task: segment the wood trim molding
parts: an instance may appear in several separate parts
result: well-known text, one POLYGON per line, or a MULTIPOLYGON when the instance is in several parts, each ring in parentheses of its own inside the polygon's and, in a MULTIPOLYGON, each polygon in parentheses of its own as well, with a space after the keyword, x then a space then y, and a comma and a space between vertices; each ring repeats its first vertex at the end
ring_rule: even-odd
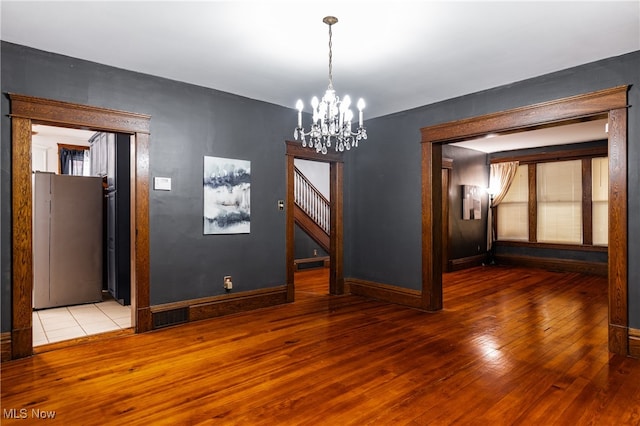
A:
POLYGON ((12 121, 12 273, 12 329, 11 333, 12 359, 30 356, 32 352, 32 294, 33 272, 32 237, 32 199, 31 176, 31 119, 14 117, 12 121))
POLYGON ((442 144, 422 143, 422 174, 421 178, 422 182, 422 282, 422 308, 431 311, 436 311, 443 309, 442 270, 442 180, 441 168, 442 160, 442 144))
POLYGON ((457 271, 474 267, 481 266, 487 261, 487 253, 482 253, 484 254, 480 254, 463 258, 451 259, 449 262, 450 265, 449 268, 450 271, 457 271))
POLYGON ((592 185, 593 181, 592 172, 592 158, 581 159, 582 189, 582 225, 583 245, 593 246, 593 214, 592 185))
POLYGON ((227 302, 233 300, 266 295, 277 293, 282 293, 286 291, 286 286, 283 285, 269 288, 245 291, 244 292, 232 293, 206 297, 191 299, 180 301, 154 305, 149 308, 152 314, 183 308, 190 308, 196 306, 222 302, 227 302))
POLYGON ((523 241, 515 241, 499 240, 493 243, 498 247, 522 247, 531 248, 548 249, 572 251, 596 252, 605 253, 609 252, 607 246, 583 245, 568 244, 546 243, 538 242, 534 243, 523 241))
POLYGON ((608 284, 609 304, 609 351, 620 354, 627 354, 628 348, 628 244, 627 226, 628 222, 627 201, 627 110, 625 106, 610 111, 608 120, 609 134, 609 198, 608 203, 609 231, 608 284))
POLYGON ((135 225, 135 269, 132 281, 132 310, 135 314, 136 332, 151 330, 151 318, 149 310, 149 238, 148 229, 149 199, 148 184, 149 162, 149 116, 145 115, 9 93, 11 109, 12 135, 12 291, 12 320, 11 343, 12 359, 29 356, 33 353, 32 338, 32 313, 33 262, 32 249, 31 132, 32 124, 36 122, 56 126, 73 127, 104 131, 127 133, 135 136, 135 173, 131 175, 135 182, 135 204, 132 208, 132 221, 135 225))
POLYGON ((285 233, 285 251, 286 273, 287 297, 287 302, 293 302, 295 298, 294 276, 295 268, 293 265, 295 258, 295 197, 294 189, 295 181, 295 167, 294 163, 295 157, 290 151, 290 146, 287 142, 286 169, 286 182, 285 233))
POLYGON ((264 289, 253 290, 234 294, 229 294, 193 299, 182 301, 151 306, 150 311, 153 320, 153 324, 156 324, 156 319, 165 314, 170 314, 174 312, 181 311, 186 313, 185 317, 176 322, 152 327, 158 328, 227 315, 287 303, 287 286, 281 286, 264 289))
POLYGON ((569 272, 573 272, 597 275, 602 276, 607 276, 608 264, 605 262, 591 262, 579 260, 541 257, 527 256, 505 254, 495 255, 497 263, 503 264, 543 269, 552 271, 569 272))
POLYGON ((636 329, 630 328, 629 331, 629 338, 628 343, 629 351, 629 355, 635 358, 640 358, 640 329, 636 329))
POLYGON ((67 144, 57 143, 58 151, 59 152, 63 149, 74 150, 81 151, 90 150, 90 146, 77 145, 67 144))
POLYGON ((11 340, 11 332, 4 332, 0 334, 0 362, 4 362, 10 360, 12 355, 11 340))
POLYGON ((286 286, 282 286, 257 292, 247 292, 237 297, 223 299, 194 304, 189 306, 189 321, 196 321, 236 313, 287 303, 287 291, 286 286))
POLYGON ((135 202, 134 217, 135 226, 131 226, 135 231, 135 243, 131 255, 134 262, 135 291, 132 290, 132 299, 131 306, 136 318, 136 332, 142 333, 152 329, 151 315, 149 310, 150 302, 150 257, 149 214, 149 164, 150 134, 137 132, 135 136, 135 157, 131 160, 136 167, 132 176, 135 192, 134 198, 135 202))
POLYGON ((344 237, 343 228, 343 170, 344 164, 341 162, 334 161, 330 163, 330 197, 331 201, 330 206, 330 272, 329 293, 335 295, 340 295, 345 294, 343 249, 343 241, 344 237))
POLYGON ((629 86, 623 85, 608 89, 521 107, 513 109, 430 126, 421 129, 422 141, 452 142, 461 139, 468 139, 489 133, 502 132, 524 129, 547 124, 556 123, 607 113, 612 109, 627 108, 627 91, 629 86))
POLYGON ((396 304, 422 309, 422 298, 421 291, 408 289, 402 287, 353 278, 346 278, 345 284, 351 294, 370 298, 396 304))
POLYGON ((87 123, 91 123, 90 129, 95 130, 129 133, 150 133, 150 116, 141 114, 66 102, 12 93, 8 93, 11 103, 11 117, 27 118, 37 123, 53 123, 57 126, 74 128, 87 127, 87 123), (68 113, 73 110, 73 114, 68 113))
POLYGON ((609 350, 614 353, 628 355, 628 337, 627 216, 627 92, 629 86, 625 85, 603 90, 471 118, 464 119, 422 128, 422 267, 423 275, 422 296, 430 308, 442 308, 442 281, 441 272, 435 268, 441 263, 440 245, 436 242, 441 232, 441 216, 440 178, 434 173, 435 163, 440 170, 441 160, 441 146, 446 143, 478 137, 488 133, 511 131, 556 123, 604 114, 608 114, 609 126, 609 236, 609 267, 608 282, 609 304, 609 350), (428 300, 435 297, 440 301, 428 300))
POLYGON ((343 162, 343 153, 332 151, 330 151, 326 154, 317 153, 315 150, 310 148, 301 146, 300 142, 290 141, 285 141, 287 154, 296 158, 303 159, 326 162, 343 162))
POLYGON ((521 164, 537 163, 546 162, 563 161, 599 157, 604 157, 608 154, 606 144, 605 146, 582 149, 576 149, 541 153, 535 154, 515 155, 506 157, 492 158, 490 159, 491 164, 504 162, 517 161, 521 164))
POLYGON ((535 164, 528 164, 528 205, 528 241, 535 244, 537 241, 537 208, 538 204, 537 199, 537 168, 535 164))

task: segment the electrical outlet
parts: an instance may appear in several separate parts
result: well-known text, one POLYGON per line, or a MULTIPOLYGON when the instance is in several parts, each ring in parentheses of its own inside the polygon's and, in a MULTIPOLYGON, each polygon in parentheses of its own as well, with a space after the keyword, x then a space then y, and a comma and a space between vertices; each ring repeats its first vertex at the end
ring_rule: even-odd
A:
POLYGON ((232 290, 233 287, 232 278, 231 276, 224 276, 223 285, 224 289, 228 291, 232 290))

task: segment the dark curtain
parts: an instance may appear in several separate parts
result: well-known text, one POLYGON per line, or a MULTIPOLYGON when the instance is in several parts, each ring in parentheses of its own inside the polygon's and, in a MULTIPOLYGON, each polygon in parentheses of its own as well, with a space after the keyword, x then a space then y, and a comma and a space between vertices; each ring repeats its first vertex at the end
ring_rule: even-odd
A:
POLYGON ((60 151, 60 166, 61 174, 72 175, 82 175, 82 163, 84 159, 84 150, 75 150, 71 149, 61 148, 60 151), (78 170, 78 165, 81 167, 78 170))

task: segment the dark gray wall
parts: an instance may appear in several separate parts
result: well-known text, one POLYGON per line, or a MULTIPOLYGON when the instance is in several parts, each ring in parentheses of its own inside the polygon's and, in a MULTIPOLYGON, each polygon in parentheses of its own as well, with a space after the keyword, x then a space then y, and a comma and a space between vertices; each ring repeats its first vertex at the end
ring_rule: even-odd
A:
POLYGON ((424 126, 424 116, 411 111, 366 121, 365 125, 370 138, 359 143, 359 147, 346 154, 344 200, 345 276, 362 279, 419 290, 421 286, 421 166, 420 128, 424 126))
MULTIPOLYGON (((122 70, 2 42, 2 92, 12 92, 149 114, 151 118, 150 176, 167 176, 173 179, 173 191, 150 193, 151 283, 151 303, 155 304, 222 293, 222 275, 231 274, 238 291, 284 284, 284 213, 277 210, 277 200, 285 197, 285 150, 283 141, 289 137, 296 118, 293 110, 191 85, 122 70), (252 160, 252 212, 251 235, 202 236, 202 164, 204 155, 252 160)), ((629 94, 629 258, 629 302, 631 327, 640 329, 640 263, 632 261, 640 257, 640 225, 634 212, 640 211, 639 171, 640 157, 640 122, 636 109, 640 102, 640 51, 597 62, 474 94, 367 121, 369 139, 347 155, 345 170, 345 275, 415 289, 421 288, 421 198, 420 127, 489 113, 631 83, 629 94)), ((8 98, 1 96, 0 189, 0 238, 2 332, 10 329, 11 244, 10 229, 10 127, 8 98)))
POLYGON ((1 271, 2 331, 10 331, 11 297, 10 152, 11 148, 8 92, 23 94, 147 114, 151 115, 150 176, 172 177, 172 192, 150 191, 150 255, 151 305, 225 293, 222 286, 224 275, 233 275, 235 292, 285 284, 285 214, 277 209, 277 200, 285 198, 285 139, 290 137, 295 121, 295 112, 289 109, 213 90, 105 66, 2 42, 1 159, 2 181, 1 186, 2 224, 1 271), (236 235, 203 235, 203 156, 214 156, 250 160, 252 169, 251 212, 251 233, 236 235))
POLYGON ((450 175, 449 196, 449 224, 450 228, 449 255, 451 260, 461 259, 485 253, 487 248, 487 212, 488 196, 485 190, 482 194, 481 199, 481 220, 463 220, 462 211, 462 185, 469 185, 478 186, 484 189, 488 187, 489 177, 489 166, 487 166, 487 154, 480 152, 447 144, 443 148, 443 157, 453 159, 453 167, 450 175))
POLYGON ((367 121, 369 139, 348 156, 345 171, 346 190, 345 199, 345 275, 419 290, 421 284, 421 173, 420 128, 427 126, 519 107, 622 85, 632 85, 629 91, 628 155, 629 181, 628 201, 629 215, 628 226, 629 322, 631 327, 640 329, 640 263, 635 260, 640 258, 640 225, 636 212, 640 211, 639 171, 640 157, 640 122, 637 109, 640 104, 640 52, 635 52, 512 84, 367 121))
POLYGON ((328 253, 312 238, 301 228, 296 223, 294 230, 294 255, 295 259, 302 259, 314 257, 314 250, 316 250, 316 256, 328 256, 328 253))

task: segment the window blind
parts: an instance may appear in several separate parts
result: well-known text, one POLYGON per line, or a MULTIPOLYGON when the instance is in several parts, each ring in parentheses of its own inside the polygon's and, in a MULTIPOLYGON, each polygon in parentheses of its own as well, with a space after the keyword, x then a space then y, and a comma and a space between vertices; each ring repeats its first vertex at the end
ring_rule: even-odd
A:
POLYGON ((537 242, 560 243, 569 243, 582 244, 582 160, 573 160, 560 162, 540 163, 536 165, 537 183, 537 242))
POLYGON ((497 235, 498 239, 503 240, 528 241, 529 236, 528 229, 528 165, 520 165, 517 170, 516 175, 507 193, 502 201, 498 206, 497 235))
POLYGON ((608 245, 608 157, 592 158, 592 236, 594 245, 608 245))

